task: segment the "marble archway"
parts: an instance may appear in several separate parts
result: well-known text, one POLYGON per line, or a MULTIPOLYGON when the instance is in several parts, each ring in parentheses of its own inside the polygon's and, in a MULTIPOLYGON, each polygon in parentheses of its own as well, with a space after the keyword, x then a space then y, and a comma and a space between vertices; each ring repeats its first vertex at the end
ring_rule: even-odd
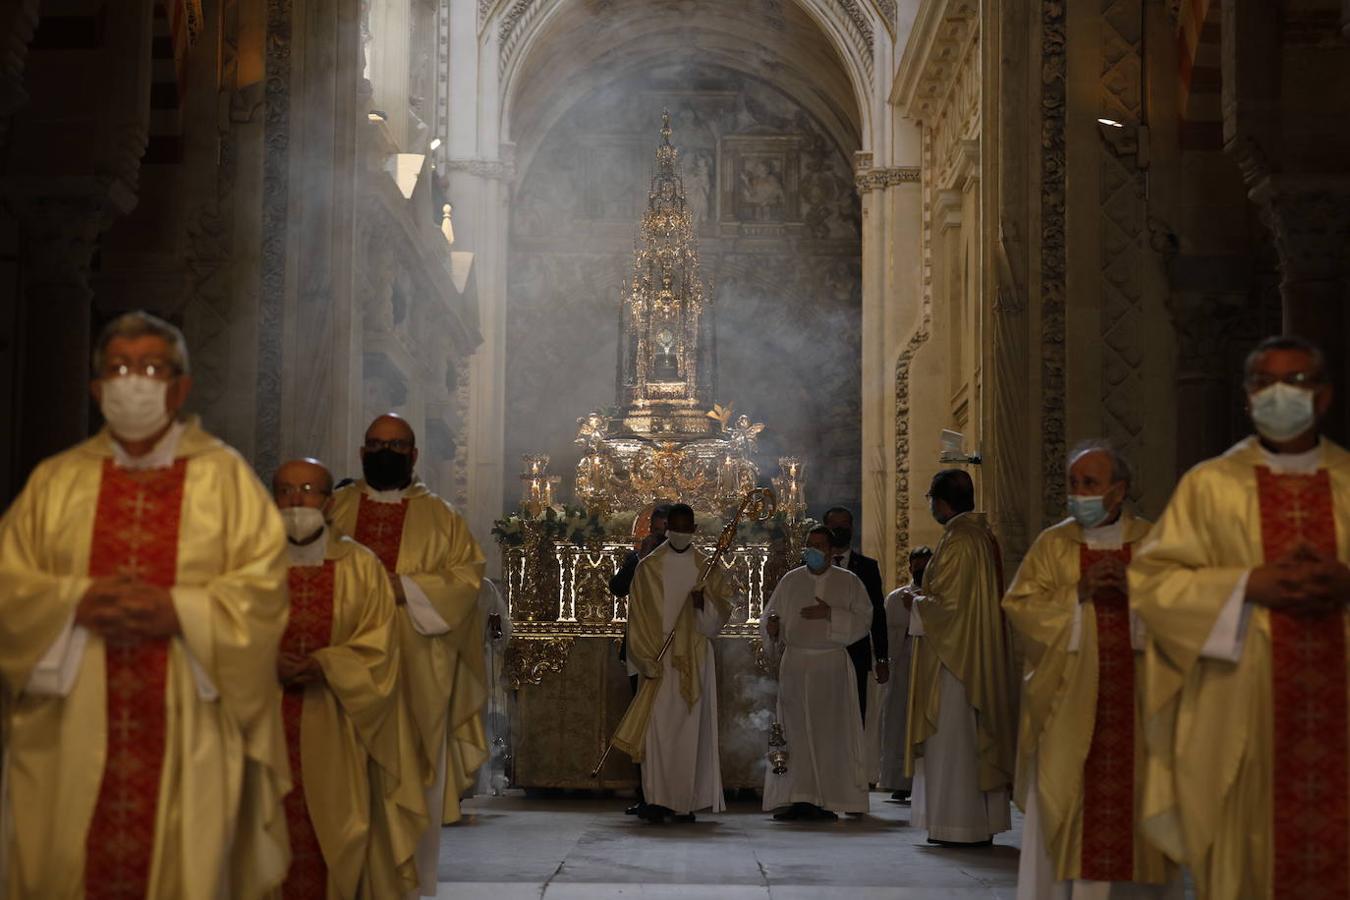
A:
MULTIPOLYGON (((894 453, 892 365, 897 349, 916 322, 920 280, 915 241, 919 211, 917 130, 899 120, 890 102, 895 59, 910 30, 916 4, 901 0, 769 0, 730 3, 707 0, 476 0, 451 0, 448 34, 448 124, 438 163, 456 203, 456 227, 462 246, 475 251, 484 346, 474 358, 471 374, 468 511, 475 531, 486 532, 514 481, 515 465, 506 468, 507 351, 511 231, 517 195, 543 142, 578 100, 614 81, 694 59, 738 78, 770 85, 793 101, 845 160, 857 190, 837 188, 857 209, 861 334, 861 447, 856 457, 863 508, 863 548, 890 559, 892 543, 895 476, 886 462, 894 453)), ((629 244, 631 222, 618 246, 629 244)))

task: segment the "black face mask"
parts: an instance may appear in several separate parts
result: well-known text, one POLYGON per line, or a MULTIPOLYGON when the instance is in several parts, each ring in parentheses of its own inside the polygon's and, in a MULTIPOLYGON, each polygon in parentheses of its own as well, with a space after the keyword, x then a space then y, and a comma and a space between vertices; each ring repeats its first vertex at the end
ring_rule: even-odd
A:
POLYGON ((370 487, 378 491, 392 490, 405 487, 411 482, 412 462, 410 455, 399 453, 391 449, 386 448, 380 450, 366 453, 362 460, 363 475, 370 487))
POLYGON ((841 526, 831 529, 831 545, 832 549, 839 550, 850 548, 853 540, 853 531, 851 526, 841 526))

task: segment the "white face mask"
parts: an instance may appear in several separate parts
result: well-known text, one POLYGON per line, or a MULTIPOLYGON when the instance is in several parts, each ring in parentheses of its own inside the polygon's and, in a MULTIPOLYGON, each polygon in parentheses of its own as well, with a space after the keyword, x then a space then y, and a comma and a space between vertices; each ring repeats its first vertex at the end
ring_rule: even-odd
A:
POLYGON ((322 510, 314 507, 288 507, 280 510, 288 538, 293 543, 302 543, 316 535, 326 524, 322 510))
POLYGON ((666 540, 674 550, 682 552, 690 546, 694 537, 694 533, 687 533, 671 531, 666 531, 666 540))
POLYGON ((166 406, 168 382, 141 375, 127 375, 102 381, 100 397, 100 409, 110 429, 117 437, 131 441, 145 440, 168 425, 171 418, 166 406))
POLYGON ((1271 441, 1281 442, 1290 440, 1304 433, 1315 425, 1314 391, 1281 382, 1277 382, 1248 397, 1253 422, 1260 435, 1271 441))

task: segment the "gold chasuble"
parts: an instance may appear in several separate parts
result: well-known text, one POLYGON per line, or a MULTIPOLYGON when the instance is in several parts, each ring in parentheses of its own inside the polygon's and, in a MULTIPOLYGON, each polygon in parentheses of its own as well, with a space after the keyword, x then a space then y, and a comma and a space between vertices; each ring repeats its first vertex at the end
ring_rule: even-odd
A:
POLYGON ((1042 532, 1027 553, 1003 601, 1003 609, 1026 651, 1026 670, 1022 683, 1017 789, 1018 806, 1029 808, 1028 786, 1034 769, 1037 804, 1045 846, 1058 881, 1077 880, 1164 883, 1175 877, 1163 856, 1137 833, 1137 811, 1142 791, 1145 755, 1137 686, 1144 658, 1134 650, 1126 593, 1107 589, 1080 605, 1077 590, 1082 575, 1102 557, 1113 556, 1127 563, 1134 548, 1149 533, 1149 523, 1123 512, 1119 522, 1120 549, 1096 549, 1085 543, 1084 529, 1070 518, 1042 532))
POLYGON ((915 597, 912 610, 919 615, 924 634, 914 639, 911 667, 911 690, 907 720, 906 775, 913 777, 915 759, 922 755, 922 744, 936 733, 940 706, 940 670, 945 666, 964 686, 975 713, 979 790, 983 792, 1001 790, 1013 784, 1015 759, 1015 677, 1012 668, 1008 634, 999 605, 1002 595, 1001 560, 996 542, 983 513, 966 512, 949 520, 924 576, 923 594, 915 597))
POLYGON ((374 500, 363 480, 334 493, 333 525, 373 551, 390 574, 406 577, 418 587, 449 631, 428 636, 417 631, 406 603, 397 617, 404 708, 416 737, 424 786, 432 787, 443 755, 447 765, 442 824, 452 824, 460 819, 459 796, 473 784, 476 772, 488 756, 487 741, 480 714, 488 693, 482 640, 483 624, 477 601, 485 558, 462 518, 417 479, 395 503, 374 500))
POLYGON ((399 748, 395 742, 399 654, 395 639, 394 596, 384 569, 374 554, 350 539, 330 533, 322 538, 321 556, 311 565, 301 564, 294 550, 289 576, 291 615, 281 646, 284 651, 315 657, 324 672, 322 681, 285 689, 283 714, 295 787, 285 798, 293 858, 282 892, 284 900, 345 900, 401 896, 416 885, 411 848, 426 822, 419 770, 410 773, 411 789, 399 794, 399 748), (389 855, 371 852, 369 841, 390 839, 371 822, 391 820, 404 827, 405 856, 393 866, 377 867, 389 855), (382 804, 382 812, 373 814, 371 803, 382 804))
MULTIPOLYGON (((644 741, 663 674, 664 663, 658 664, 657 656, 667 636, 663 628, 664 568, 659 563, 671 549, 663 545, 646 557, 636 571, 630 595, 628 631, 628 659, 642 676, 639 691, 629 706, 616 731, 614 745, 640 764, 644 755, 644 741)), ((702 689, 701 673, 705 655, 711 651, 711 641, 696 629, 691 601, 683 607, 676 621, 672 645, 667 652, 674 670, 680 674, 680 694, 691 707, 699 701, 702 689)), ((719 565, 713 570, 704 586, 704 599, 715 606, 724 620, 731 615, 730 588, 719 565)), ((694 547, 696 569, 702 573, 708 555, 694 547)))
POLYGON ((0 811, 0 893, 15 900, 109 899, 216 900, 227 883, 230 898, 261 898, 282 882, 289 858, 282 801, 289 782, 276 672, 276 648, 286 623, 284 529, 269 496, 242 458, 192 421, 182 425, 173 459, 160 468, 128 471, 114 464, 114 445, 106 431, 40 464, 0 523, 0 685, 5 699, 4 801, 0 811), (71 622, 92 577, 125 574, 170 590, 183 633, 172 639, 113 645, 71 622), (61 657, 58 676, 43 668, 54 653, 61 657))
POLYGON ((1321 615, 1279 613, 1243 603, 1234 638, 1218 641, 1226 615, 1241 600, 1248 572, 1304 543, 1343 562, 1350 560, 1350 454, 1324 437, 1307 466, 1291 467, 1291 456, 1267 454, 1255 438, 1245 439, 1220 457, 1199 464, 1182 478, 1167 508, 1130 568, 1131 603, 1148 627, 1150 639, 1145 680, 1145 724, 1149 758, 1142 813, 1144 831, 1170 855, 1192 866, 1202 898, 1344 898, 1350 895, 1350 807, 1347 640, 1350 618, 1345 606, 1321 615))

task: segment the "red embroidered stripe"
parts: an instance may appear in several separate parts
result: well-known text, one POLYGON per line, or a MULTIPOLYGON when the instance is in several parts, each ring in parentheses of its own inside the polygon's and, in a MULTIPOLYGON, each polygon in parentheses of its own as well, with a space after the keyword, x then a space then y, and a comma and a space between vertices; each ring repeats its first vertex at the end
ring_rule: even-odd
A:
MULTIPOLYGON (((1084 789, 1081 861, 1081 879, 1104 881, 1132 881, 1134 876, 1134 686, 1135 666, 1126 593, 1118 590, 1103 590, 1094 595, 1098 661, 1098 687, 1092 739, 1084 768, 1084 789)), ((1131 552, 1128 546, 1118 550, 1093 550, 1083 544, 1080 554, 1080 571, 1085 573, 1101 559, 1115 556, 1128 564, 1131 552)))
MULTIPOLYGON (((86 839, 86 900, 141 900, 146 896, 154 850, 157 802, 165 749, 166 723, 167 639, 106 646, 107 724, 106 760, 94 813, 86 839)), ((167 589, 175 583, 179 529, 187 461, 180 458, 172 468, 138 473, 121 470, 108 461, 103 468, 90 553, 89 575, 94 578, 124 575, 167 589)))
POLYGON ((363 493, 360 498, 354 539, 374 552, 391 574, 395 573, 397 565, 407 507, 406 499, 397 504, 375 502, 363 493))
MULTIPOLYGON (((301 722, 305 687, 287 688, 283 696, 283 717, 289 758, 294 786, 284 801, 293 858, 281 891, 284 900, 325 900, 327 892, 327 868, 305 799, 304 776, 301 755, 301 722)), ((328 559, 322 566, 292 567, 289 571, 290 615, 280 648, 284 652, 306 655, 331 643, 334 577, 334 562, 328 559)))
MULTIPOLYGON (((1338 611, 1322 615, 1296 615, 1271 611, 1274 766, 1271 801, 1274 833, 1274 897, 1278 900, 1312 900, 1350 897, 1350 815, 1346 811, 1350 790, 1350 731, 1348 727, 1344 612, 1338 611)), ((1313 546, 1320 554, 1335 558, 1336 530, 1330 477, 1324 469, 1308 476, 1275 474, 1263 466, 1257 469, 1264 557, 1268 562, 1287 555, 1302 542, 1313 546)))

